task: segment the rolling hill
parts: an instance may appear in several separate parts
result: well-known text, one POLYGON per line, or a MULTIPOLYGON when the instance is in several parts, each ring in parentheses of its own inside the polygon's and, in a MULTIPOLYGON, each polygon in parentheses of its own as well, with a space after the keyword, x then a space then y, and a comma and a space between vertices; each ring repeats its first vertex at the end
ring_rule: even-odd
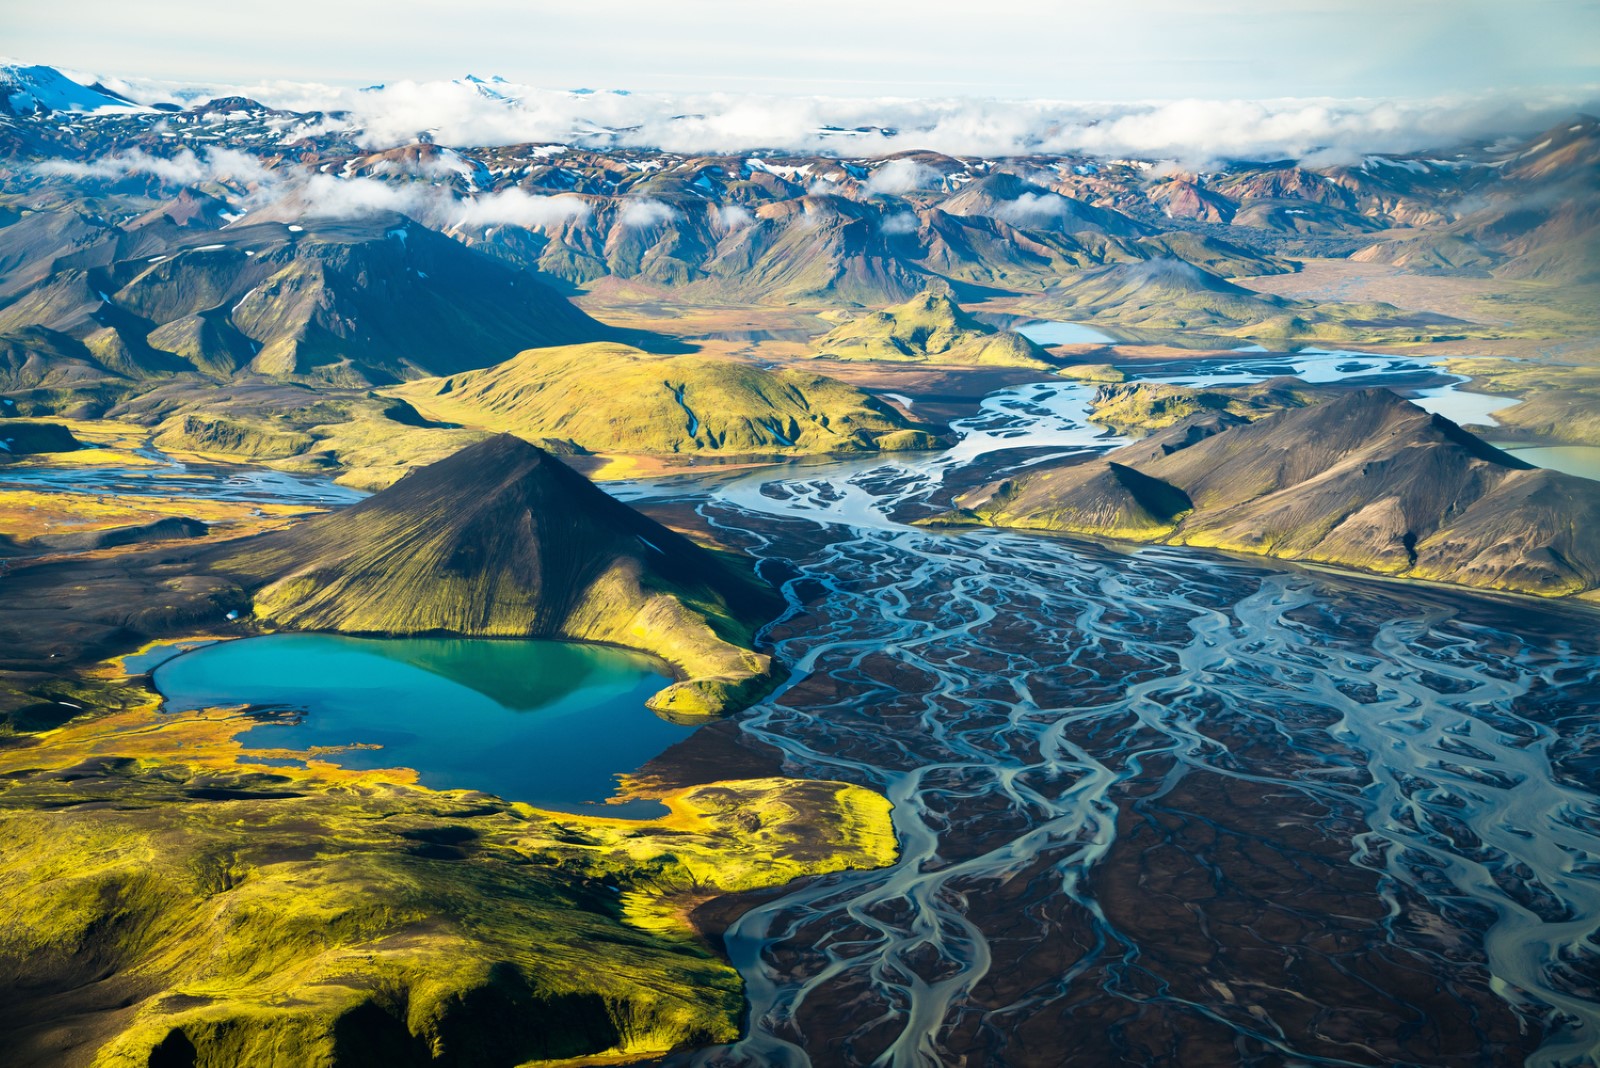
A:
POLYGON ((1166 256, 1088 269, 1068 275, 1037 297, 1025 299, 1021 306, 1044 317, 1099 322, 1123 328, 1162 332, 1203 331, 1237 337, 1266 339, 1315 338, 1330 340, 1427 340, 1445 332, 1466 329, 1467 323, 1440 314, 1409 312, 1384 302, 1345 303, 1296 301, 1252 291, 1181 258, 1166 256))
POLYGON ((821 453, 933 447, 934 434, 861 391, 836 380, 799 369, 771 370, 725 358, 700 355, 661 356, 616 343, 595 344, 530 350, 491 368, 406 384, 392 391, 428 416, 495 431, 514 433, 528 440, 595 453, 682 454, 821 453))
POLYGON ((1021 335, 982 324, 965 311, 954 300, 946 286, 927 289, 902 304, 847 321, 813 343, 814 355, 828 359, 1046 368, 1051 366, 1049 355, 1041 347, 1021 335))

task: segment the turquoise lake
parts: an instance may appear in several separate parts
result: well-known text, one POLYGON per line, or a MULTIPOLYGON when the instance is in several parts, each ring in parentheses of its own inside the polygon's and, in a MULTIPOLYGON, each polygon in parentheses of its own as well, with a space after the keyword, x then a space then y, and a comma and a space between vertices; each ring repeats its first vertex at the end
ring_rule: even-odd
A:
POLYGON ((424 786, 441 789, 474 789, 547 808, 608 816, 647 817, 664 811, 656 801, 600 805, 615 792, 616 775, 633 771, 694 730, 662 720, 643 703, 671 680, 660 661, 627 651, 564 642, 448 639, 368 639, 312 634, 266 636, 212 644, 177 655, 154 667, 152 678, 170 713, 233 705, 250 705, 263 721, 240 736, 247 749, 366 746, 319 757, 352 769, 413 768, 424 786))

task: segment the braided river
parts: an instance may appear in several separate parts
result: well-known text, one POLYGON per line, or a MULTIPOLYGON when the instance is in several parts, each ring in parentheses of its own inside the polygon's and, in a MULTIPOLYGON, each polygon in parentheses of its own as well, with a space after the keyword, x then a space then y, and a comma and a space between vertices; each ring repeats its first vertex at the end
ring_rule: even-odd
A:
POLYGON ((891 798, 901 857, 892 868, 822 877, 761 900, 728 927, 724 945, 746 982, 750 1009, 743 1040, 670 1062, 708 1066, 1081 1064, 1286 1065, 1579 1065, 1600 1063, 1600 620, 1594 608, 1359 578, 1196 551, 987 530, 954 533, 907 524, 950 477, 1004 473, 1044 457, 1115 444, 1083 419, 1090 388, 1051 382, 991 394, 946 453, 686 477, 620 487, 619 497, 685 502, 783 584, 790 608, 765 634, 792 675, 780 691, 739 720, 746 739, 778 750, 788 774, 865 783, 891 798))

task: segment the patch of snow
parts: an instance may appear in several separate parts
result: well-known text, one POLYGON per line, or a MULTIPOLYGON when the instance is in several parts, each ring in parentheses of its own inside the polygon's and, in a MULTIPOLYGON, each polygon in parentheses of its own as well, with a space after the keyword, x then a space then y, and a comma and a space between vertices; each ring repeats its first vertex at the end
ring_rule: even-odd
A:
POLYGON ((227 247, 223 244, 218 243, 192 247, 187 251, 201 252, 221 250, 227 247))
POLYGON ((744 164, 752 170, 763 171, 792 181, 809 176, 812 168, 811 164, 796 166, 773 164, 757 157, 749 157, 744 164))
POLYGON ((290 224, 287 228, 290 233, 299 233, 304 231, 304 227, 296 224, 290 224))
POLYGON ((1380 156, 1369 156, 1363 162, 1362 169, 1368 169, 1372 166, 1380 166, 1401 169, 1414 173, 1424 174, 1428 173, 1428 168, 1424 163, 1413 160, 1404 160, 1388 158, 1380 156))
POLYGON ((648 548, 653 550, 658 553, 665 555, 665 553, 660 548, 641 536, 636 535, 637 539, 648 548))

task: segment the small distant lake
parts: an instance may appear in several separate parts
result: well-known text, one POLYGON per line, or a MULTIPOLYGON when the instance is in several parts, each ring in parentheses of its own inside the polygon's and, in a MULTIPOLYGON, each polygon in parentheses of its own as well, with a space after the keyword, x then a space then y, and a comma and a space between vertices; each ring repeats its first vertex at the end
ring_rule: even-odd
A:
POLYGON ((1431 413, 1441 415, 1460 425, 1496 426, 1500 422, 1493 413, 1520 403, 1520 398, 1508 396, 1496 396, 1471 392, 1453 385, 1418 390, 1413 402, 1431 413))
POLYGON ((1071 322, 1041 322, 1018 328, 1017 332, 1042 346, 1105 344, 1113 344, 1117 340, 1109 335, 1084 324, 1071 322))
POLYGON ((1569 445, 1528 447, 1515 444, 1497 443, 1497 446, 1517 458, 1535 466, 1600 481, 1600 446, 1569 445))
POLYGON ((154 668, 152 679, 170 713, 241 704, 255 707, 263 721, 240 736, 247 750, 366 746, 318 756, 350 769, 413 768, 424 786, 440 789, 474 789, 547 808, 605 816, 644 818, 664 811, 654 800, 598 805, 615 792, 615 775, 633 771, 694 730, 660 719, 644 703, 670 680, 661 663, 649 657, 621 650, 566 642, 453 639, 367 639, 315 634, 265 636, 218 643, 175 656, 154 668))

